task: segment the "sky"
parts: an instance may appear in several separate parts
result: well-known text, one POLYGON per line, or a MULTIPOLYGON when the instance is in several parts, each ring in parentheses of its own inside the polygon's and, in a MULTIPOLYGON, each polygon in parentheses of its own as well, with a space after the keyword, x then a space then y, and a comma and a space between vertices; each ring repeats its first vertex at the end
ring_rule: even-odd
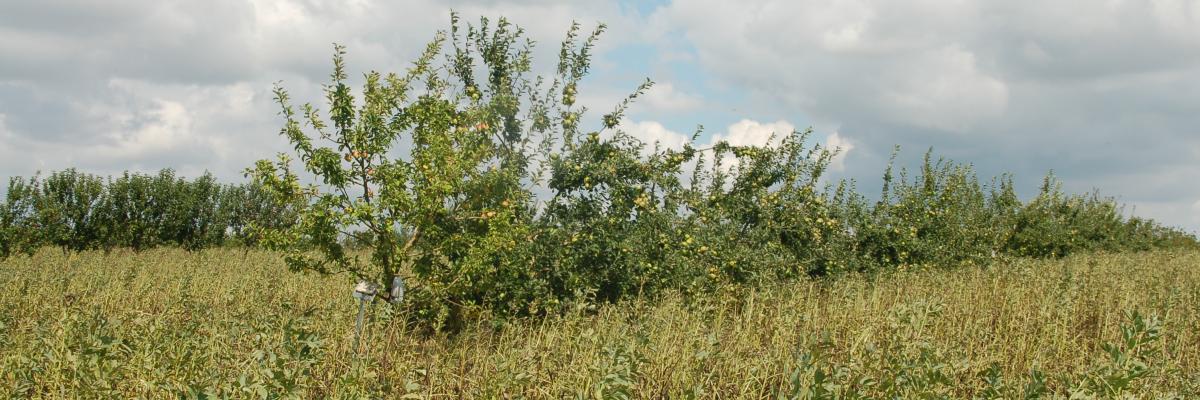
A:
POLYGON ((883 170, 895 145, 902 147, 897 164, 913 168, 926 151, 975 166, 982 179, 1012 172, 1021 194, 1028 199, 1051 169, 1069 192, 1098 192, 1127 205, 1126 212, 1200 232, 1200 2, 1192 0, 905 0, 777 0, 571 1, 525 0, 442 1, 206 0, 25 1, 0 0, 0 178, 73 167, 100 174, 173 168, 188 177, 209 171, 225 181, 241 181, 241 171, 254 161, 288 149, 270 89, 278 82, 300 100, 317 100, 331 67, 332 43, 345 44, 350 73, 404 71, 437 31, 447 29, 452 8, 467 22, 504 17, 523 28, 537 43, 534 62, 547 72, 556 63, 557 47, 573 20, 589 29, 602 22, 609 27, 596 48, 593 69, 578 97, 596 119, 648 77, 657 85, 631 108, 620 128, 647 141, 679 146, 702 124, 701 142, 764 143, 771 133, 812 127, 812 142, 842 149, 832 176, 855 179, 866 195, 878 195, 883 170))

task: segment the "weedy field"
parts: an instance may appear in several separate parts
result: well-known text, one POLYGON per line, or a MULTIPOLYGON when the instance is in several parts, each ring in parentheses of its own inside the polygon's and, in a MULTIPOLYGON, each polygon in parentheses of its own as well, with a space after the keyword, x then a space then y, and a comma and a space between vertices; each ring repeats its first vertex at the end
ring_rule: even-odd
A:
POLYGON ((539 319, 493 320, 486 317, 454 334, 411 331, 387 306, 371 309, 361 352, 352 349, 357 305, 350 295, 349 277, 289 273, 276 254, 259 250, 216 249, 199 252, 159 249, 150 251, 70 254, 45 249, 32 257, 13 257, 0 264, 0 394, 10 398, 594 398, 1042 398, 1073 397, 1197 398, 1200 387, 1200 251, 1080 255, 1050 261, 1003 260, 985 268, 907 270, 795 282, 757 289, 729 287, 707 300, 686 302, 677 296, 636 300, 539 319))

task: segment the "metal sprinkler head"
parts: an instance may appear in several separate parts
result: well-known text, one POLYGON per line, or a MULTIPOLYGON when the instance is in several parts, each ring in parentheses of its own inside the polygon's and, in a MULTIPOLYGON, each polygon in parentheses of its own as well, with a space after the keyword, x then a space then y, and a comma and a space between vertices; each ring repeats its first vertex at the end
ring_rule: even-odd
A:
POLYGON ((356 285, 352 294, 357 299, 364 301, 371 301, 378 292, 378 290, 375 284, 365 281, 359 281, 356 285))

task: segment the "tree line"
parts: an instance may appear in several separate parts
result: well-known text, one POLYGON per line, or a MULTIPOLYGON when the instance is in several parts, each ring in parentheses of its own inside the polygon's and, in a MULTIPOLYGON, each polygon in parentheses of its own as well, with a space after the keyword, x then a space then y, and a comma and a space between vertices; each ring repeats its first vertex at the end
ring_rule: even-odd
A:
POLYGON ((124 248, 139 250, 160 246, 175 246, 193 250, 226 245, 257 245, 257 229, 284 228, 295 220, 294 207, 277 201, 259 186, 252 184, 221 184, 210 173, 188 180, 169 168, 152 174, 126 172, 116 177, 103 177, 71 168, 41 176, 10 178, 0 215, 0 258, 17 253, 31 253, 44 246, 55 246, 67 251, 124 248))

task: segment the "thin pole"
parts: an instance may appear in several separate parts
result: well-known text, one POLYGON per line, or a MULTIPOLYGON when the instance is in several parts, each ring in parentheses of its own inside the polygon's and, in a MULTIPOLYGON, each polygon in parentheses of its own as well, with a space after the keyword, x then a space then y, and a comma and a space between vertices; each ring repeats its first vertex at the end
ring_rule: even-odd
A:
POLYGON ((360 344, 360 339, 362 328, 366 299, 360 299, 360 306, 357 319, 356 326, 355 338, 354 343, 354 352, 357 356, 359 350, 360 344))

